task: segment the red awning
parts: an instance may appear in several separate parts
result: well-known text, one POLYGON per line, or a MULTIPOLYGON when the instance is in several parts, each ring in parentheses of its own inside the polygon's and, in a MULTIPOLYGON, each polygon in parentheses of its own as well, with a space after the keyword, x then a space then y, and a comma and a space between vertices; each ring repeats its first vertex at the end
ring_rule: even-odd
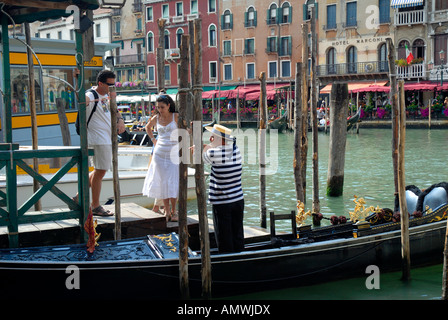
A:
MULTIPOLYGON (((366 92, 370 90, 364 90, 364 91, 361 89, 366 89, 370 87, 376 86, 380 87, 386 85, 388 81, 378 81, 374 82, 348 82, 348 87, 349 93, 356 92, 366 92)), ((322 89, 320 91, 321 94, 331 94, 332 84, 329 84, 322 89)))
POLYGON ((367 87, 359 88, 352 90, 352 93, 365 92, 388 92, 390 91, 390 87, 388 86, 371 86, 367 87))
POLYGON ((412 83, 405 83, 404 87, 405 91, 415 91, 413 90, 420 91, 433 91, 439 86, 437 85, 439 84, 428 81, 420 81, 422 82, 412 83))

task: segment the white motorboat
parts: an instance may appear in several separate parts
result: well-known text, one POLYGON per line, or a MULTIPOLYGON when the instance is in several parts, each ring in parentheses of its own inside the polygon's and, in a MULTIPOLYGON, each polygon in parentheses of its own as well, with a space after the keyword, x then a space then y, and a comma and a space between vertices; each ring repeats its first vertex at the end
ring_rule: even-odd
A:
MULTIPOLYGON (((147 208, 152 208, 155 200, 142 195, 142 190, 143 184, 151 158, 152 147, 143 147, 126 145, 118 147, 118 170, 120 190, 120 198, 122 203, 134 203, 147 208)), ((17 180, 17 188, 18 208, 33 195, 33 178, 26 173, 18 171, 17 180)), ((73 196, 77 193, 78 187, 78 175, 75 167, 58 181, 57 187, 62 191, 69 196, 73 196)), ((104 204, 113 202, 114 197, 113 180, 113 172, 109 170, 103 180, 102 188, 100 198, 100 202, 104 204)), ((48 180, 52 177, 52 176, 65 161, 63 157, 59 161, 52 159, 53 164, 44 164, 41 158, 39 161, 40 174, 48 180)), ((41 198, 42 210, 46 209, 65 208, 67 205, 52 193, 48 192, 41 198)), ((194 168, 188 168, 188 199, 193 199, 196 197, 194 172, 194 168)), ((6 178, 4 168, 0 172, 0 190, 5 191, 6 185, 6 178)))

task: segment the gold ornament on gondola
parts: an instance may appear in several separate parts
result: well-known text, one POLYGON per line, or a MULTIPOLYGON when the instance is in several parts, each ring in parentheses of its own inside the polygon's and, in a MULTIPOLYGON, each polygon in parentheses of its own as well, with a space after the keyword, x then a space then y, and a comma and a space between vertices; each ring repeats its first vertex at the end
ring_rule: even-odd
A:
POLYGON ((301 226, 305 221, 307 217, 311 216, 311 211, 309 210, 305 212, 305 205, 299 199, 297 202, 297 207, 296 222, 297 226, 301 226))
POLYGON ((366 217, 370 215, 372 213, 377 213, 381 212, 382 209, 377 206, 376 208, 372 206, 370 206, 366 208, 365 206, 366 202, 363 198, 358 198, 355 194, 353 202, 355 203, 355 207, 353 212, 349 212, 350 218, 351 221, 355 222, 360 221, 364 221, 366 217))

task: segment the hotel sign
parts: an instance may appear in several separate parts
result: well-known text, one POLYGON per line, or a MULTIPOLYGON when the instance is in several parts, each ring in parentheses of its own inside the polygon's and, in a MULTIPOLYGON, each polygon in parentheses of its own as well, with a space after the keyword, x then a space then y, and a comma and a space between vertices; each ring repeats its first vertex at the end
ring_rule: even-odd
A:
POLYGON ((374 43, 379 44, 377 43, 385 42, 386 37, 381 37, 374 36, 370 37, 366 37, 353 39, 349 39, 341 40, 331 41, 331 46, 354 46, 362 44, 369 44, 374 43))

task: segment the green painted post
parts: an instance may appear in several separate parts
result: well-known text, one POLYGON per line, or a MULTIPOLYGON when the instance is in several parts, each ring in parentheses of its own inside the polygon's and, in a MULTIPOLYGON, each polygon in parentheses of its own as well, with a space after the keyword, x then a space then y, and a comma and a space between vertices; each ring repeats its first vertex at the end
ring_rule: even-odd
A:
POLYGON ((3 56, 4 95, 3 99, 4 113, 4 118, 3 122, 4 128, 4 141, 10 144, 8 148, 12 155, 6 166, 6 183, 7 205, 7 210, 9 217, 8 227, 9 239, 9 247, 19 247, 18 230, 17 197, 16 165, 13 159, 12 131, 11 106, 11 89, 10 66, 10 56, 8 30, 8 19, 6 15, 2 15, 2 34, 3 56))
POLYGON ((80 166, 78 172, 79 179, 78 190, 81 209, 80 221, 81 233, 82 238, 86 243, 88 240, 88 235, 83 228, 89 212, 89 190, 88 177, 89 173, 88 160, 88 149, 86 119, 86 103, 84 81, 84 66, 82 33, 76 31, 76 55, 77 67, 80 72, 78 79, 78 86, 79 90, 78 95, 78 102, 80 126, 80 145, 81 155, 80 166))

